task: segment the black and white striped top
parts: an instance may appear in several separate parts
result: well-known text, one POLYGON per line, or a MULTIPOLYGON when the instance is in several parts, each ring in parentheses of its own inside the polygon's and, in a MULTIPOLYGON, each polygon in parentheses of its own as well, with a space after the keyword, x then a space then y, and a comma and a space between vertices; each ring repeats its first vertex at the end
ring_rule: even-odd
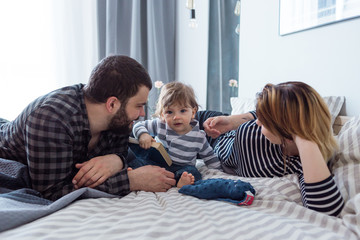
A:
MULTIPOLYGON (((341 212, 344 202, 332 176, 319 182, 310 184, 304 182, 303 174, 300 157, 296 156, 288 157, 283 154, 280 145, 272 144, 261 132, 261 128, 256 124, 256 120, 251 120, 239 126, 238 130, 229 132, 220 138, 214 149, 222 163, 226 172, 231 172, 243 177, 280 177, 289 174, 298 174, 302 197, 304 206, 317 211, 336 216, 341 212)), ((255 119, 256 117, 255 112, 251 112, 255 119)))

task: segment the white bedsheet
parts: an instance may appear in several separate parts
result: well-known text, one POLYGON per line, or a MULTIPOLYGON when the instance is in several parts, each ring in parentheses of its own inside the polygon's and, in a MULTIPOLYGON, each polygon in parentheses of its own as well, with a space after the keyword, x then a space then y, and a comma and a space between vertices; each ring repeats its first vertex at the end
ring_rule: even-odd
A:
MULTIPOLYGON (((250 182, 257 191, 254 202, 251 206, 237 206, 230 203, 211 200, 204 200, 178 193, 178 188, 172 188, 167 193, 133 192, 122 198, 105 198, 80 200, 52 214, 20 227, 0 233, 0 239, 119 239, 253 239, 318 239, 351 240, 360 238, 360 195, 358 194, 347 202, 342 214, 342 218, 331 217, 308 209, 302 206, 297 176, 291 175, 280 178, 242 178, 223 173, 217 170, 211 170, 202 165, 200 169, 204 179, 211 178, 220 178, 239 179, 250 182)), ((360 171, 360 165, 356 165, 356 171, 360 171)))

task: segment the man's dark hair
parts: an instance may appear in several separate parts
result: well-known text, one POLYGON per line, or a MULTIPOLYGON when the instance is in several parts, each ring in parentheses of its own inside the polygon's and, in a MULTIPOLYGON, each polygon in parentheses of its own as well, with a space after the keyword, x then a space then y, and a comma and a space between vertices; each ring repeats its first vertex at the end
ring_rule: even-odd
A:
POLYGON ((95 103, 104 103, 110 97, 114 96, 118 98, 122 104, 126 104, 128 100, 136 94, 141 86, 146 86, 150 90, 152 87, 151 79, 148 73, 142 65, 135 60, 127 56, 116 55, 107 57, 101 60, 92 72, 88 83, 84 88, 84 94, 89 100, 95 103))

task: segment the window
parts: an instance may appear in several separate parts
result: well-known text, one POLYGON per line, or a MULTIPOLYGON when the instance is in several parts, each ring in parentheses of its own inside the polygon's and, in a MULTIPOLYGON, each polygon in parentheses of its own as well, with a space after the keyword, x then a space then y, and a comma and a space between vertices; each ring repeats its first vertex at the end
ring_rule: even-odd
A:
POLYGON ((0 106, 0 118, 12 120, 33 100, 39 96, 64 86, 82 82, 86 83, 91 70, 98 60, 97 55, 96 27, 95 8, 96 4, 95 0, 91 1, 53 0, 2 0, 0 4, 0 28, 1 32, 0 45, 0 75, 1 83, 0 106))

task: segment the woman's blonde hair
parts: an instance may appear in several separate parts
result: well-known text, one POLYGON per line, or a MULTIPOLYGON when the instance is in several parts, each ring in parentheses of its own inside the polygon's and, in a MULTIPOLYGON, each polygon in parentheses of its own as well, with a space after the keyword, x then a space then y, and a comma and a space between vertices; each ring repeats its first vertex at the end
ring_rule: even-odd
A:
POLYGON ((275 85, 271 84, 267 84, 264 88, 262 92, 258 94, 257 99, 256 111, 259 121, 272 133, 281 138, 284 143, 286 138, 292 140, 292 135, 297 135, 302 138, 315 142, 318 146, 326 162, 331 158, 337 148, 337 143, 333 135, 331 123, 331 116, 327 106, 322 97, 310 86, 302 82, 286 82, 275 85))
POLYGON ((176 105, 176 104, 182 107, 188 107, 195 108, 196 112, 198 110, 199 106, 196 100, 195 94, 193 89, 191 86, 178 82, 171 82, 166 84, 162 87, 158 100, 156 110, 154 116, 159 117, 161 117, 161 115, 164 109, 172 105, 176 105))

